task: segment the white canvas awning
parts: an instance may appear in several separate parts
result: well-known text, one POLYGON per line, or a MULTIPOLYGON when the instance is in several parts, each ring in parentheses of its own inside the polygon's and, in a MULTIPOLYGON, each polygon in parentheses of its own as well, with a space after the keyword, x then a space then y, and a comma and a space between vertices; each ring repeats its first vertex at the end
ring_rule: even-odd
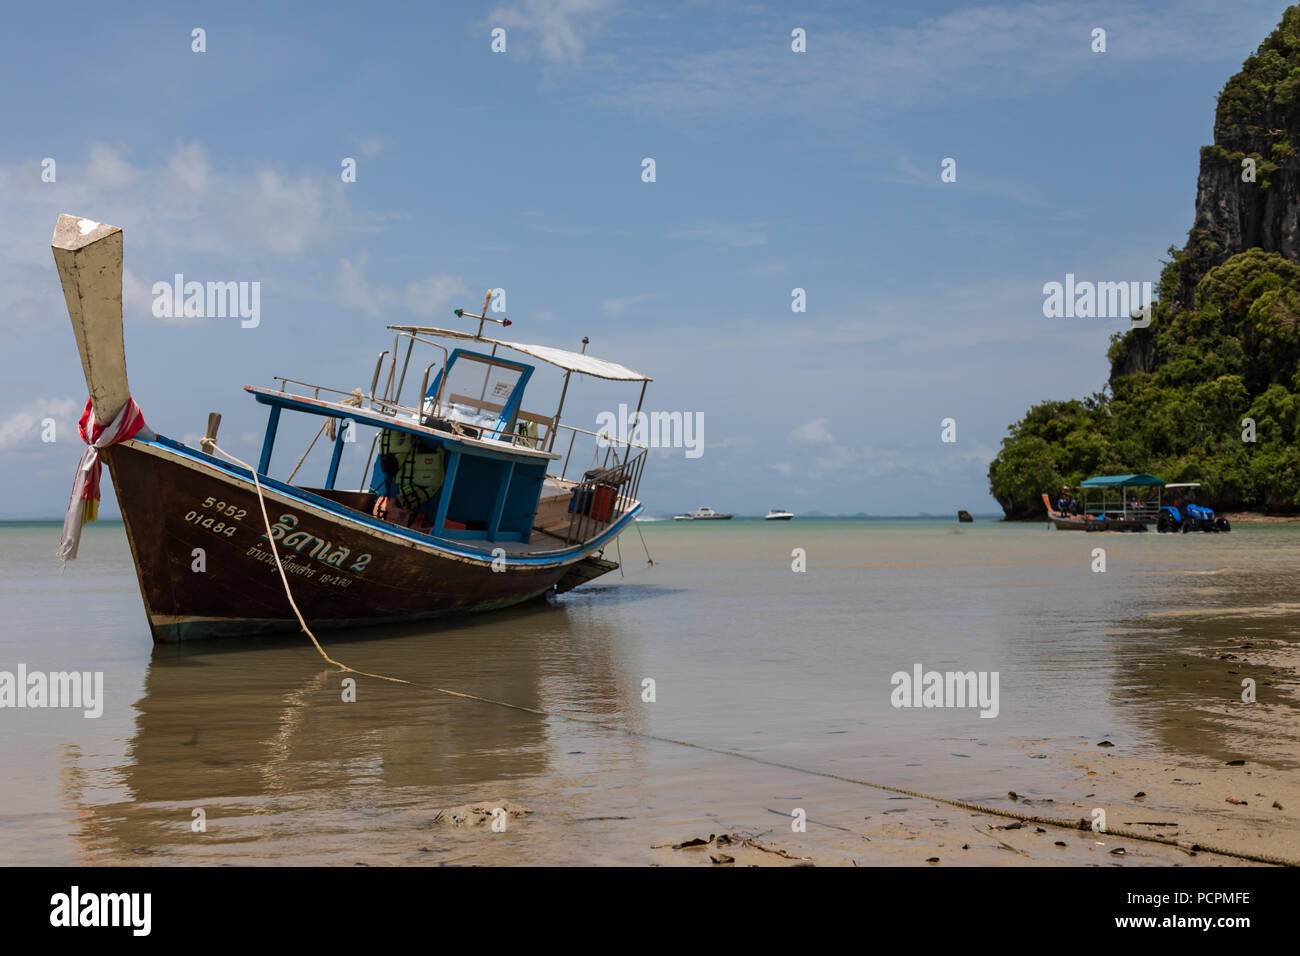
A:
POLYGON ((566 370, 607 380, 648 382, 653 380, 622 365, 588 355, 547 346, 511 342, 482 337, 470 332, 432 327, 402 326, 388 326, 389 330, 465 340, 504 347, 530 356, 566 370))

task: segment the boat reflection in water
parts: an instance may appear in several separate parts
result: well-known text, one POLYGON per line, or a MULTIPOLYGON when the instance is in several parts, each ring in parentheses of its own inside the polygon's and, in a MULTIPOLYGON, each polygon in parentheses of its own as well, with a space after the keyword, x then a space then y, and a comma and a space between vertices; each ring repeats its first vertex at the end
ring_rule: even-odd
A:
MULTIPOLYGON (((64 771, 64 792, 80 823, 80 862, 277 863, 512 861, 518 834, 447 830, 432 821, 436 809, 490 800, 533 806, 557 801, 556 778, 575 774, 573 751, 596 751, 563 738, 593 734, 582 725, 439 693, 441 687, 534 709, 607 719, 637 728, 637 685, 610 650, 619 639, 605 627, 587 620, 580 598, 568 607, 542 602, 491 617, 442 623, 435 642, 416 625, 336 633, 326 646, 331 656, 359 669, 409 679, 419 687, 343 673, 323 664, 310 644, 281 639, 237 646, 207 645, 196 652, 177 645, 155 649, 123 765, 106 770, 93 756, 73 754, 64 771), (356 679, 356 702, 343 701, 346 679, 356 679), (196 809, 202 809, 207 832, 194 832, 196 809), (503 841, 486 847, 484 833, 503 841)), ((642 743, 634 738, 598 732, 615 760, 637 759, 642 743)), ((583 771, 607 770, 585 755, 583 771)))

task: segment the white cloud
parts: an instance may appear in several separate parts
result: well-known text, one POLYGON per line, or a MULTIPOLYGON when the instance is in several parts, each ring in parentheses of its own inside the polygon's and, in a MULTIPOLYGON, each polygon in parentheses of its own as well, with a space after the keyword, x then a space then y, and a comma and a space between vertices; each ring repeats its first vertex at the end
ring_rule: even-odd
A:
POLYGON ((361 310, 371 317, 378 317, 402 306, 416 315, 427 317, 444 312, 452 302, 469 294, 469 287, 461 277, 443 274, 433 275, 410 281, 403 289, 385 283, 371 283, 366 275, 370 261, 370 253, 364 252, 351 260, 341 258, 339 270, 339 298, 343 305, 361 310))
POLYGON ((732 436, 724 439, 720 442, 712 443, 712 447, 716 447, 722 449, 750 450, 756 448, 758 443, 753 436, 744 435, 740 436, 732 436))
POLYGON ((427 317, 442 313, 453 300, 467 296, 470 292, 467 284, 458 276, 441 274, 418 279, 407 284, 405 291, 405 296, 408 307, 415 314, 427 317))
POLYGON ((653 297, 648 294, 640 294, 631 296, 610 298, 602 301, 601 308, 606 316, 615 317, 620 316, 630 308, 653 297))
POLYGON ((0 452, 9 452, 21 450, 37 450, 47 446, 42 440, 43 421, 47 418, 55 419, 55 441, 65 441, 77 437, 76 424, 84 405, 69 397, 51 399, 39 399, 11 413, 0 421, 0 452))
POLYGON ((88 166, 86 170, 86 180, 96 188, 113 190, 128 188, 136 183, 138 178, 137 170, 125 159, 123 150, 101 143, 91 144, 88 166))
POLYGON ((369 252, 363 252, 354 259, 340 259, 338 277, 340 302, 345 306, 358 309, 373 317, 379 315, 388 304, 384 288, 371 288, 368 283, 365 274, 370 258, 369 252))
POLYGON ((827 428, 828 418, 818 418, 798 426, 790 432, 789 439, 797 443, 806 444, 828 444, 835 442, 835 437, 827 428))
MULTIPOLYGON (((129 268, 124 266, 122 280, 123 316, 124 321, 152 318, 154 297, 152 291, 152 284, 145 281, 129 268)), ((173 324, 196 324, 202 320, 192 318, 186 318, 182 315, 161 320, 173 324)), ((56 278, 54 284, 59 285, 56 278)))
POLYGON ((726 248, 749 248, 765 244, 767 240, 764 222, 732 223, 713 221, 704 221, 673 233, 671 237, 702 240, 726 248))
POLYGON ((336 244, 347 235, 374 225, 351 211, 338 177, 314 169, 295 174, 264 168, 252 172, 216 170, 201 144, 181 142, 151 164, 133 164, 125 150, 105 143, 90 143, 84 157, 56 156, 56 182, 43 182, 37 159, 0 166, 0 296, 0 330, 9 333, 30 332, 65 308, 48 243, 59 211, 121 226, 126 234, 127 250, 124 278, 124 316, 151 319, 151 286, 156 280, 171 280, 180 256, 193 257, 221 274, 188 277, 201 280, 268 281, 282 265, 277 257, 297 256, 314 246, 336 244))
MULTIPOLYGON (((1089 281, 1155 281, 1159 274, 1152 268, 1159 251, 1155 250, 1119 250, 1105 261, 1062 261, 1056 273, 997 275, 915 291, 906 295, 865 299, 851 304, 823 323, 789 323, 781 331, 789 347, 872 346, 864 355, 870 367, 892 374, 907 364, 907 376, 918 374, 911 357, 970 352, 971 348, 1002 346, 1022 347, 1031 344, 1077 347, 1080 342, 1099 343, 1101 352, 1085 351, 1086 358, 1104 363, 1105 344, 1110 335, 1125 327, 1119 319, 1050 319, 1043 317, 1043 283, 1063 280, 1067 271, 1089 281)), ((760 341, 771 333, 768 319, 737 318, 733 323, 740 341, 760 341)))
POLYGON ((264 168, 258 171, 252 181, 244 182, 238 192, 238 200, 242 213, 239 219, 240 231, 274 252, 285 254, 298 253, 327 231, 327 204, 324 185, 319 177, 305 176, 294 178, 287 177, 272 169, 264 168))
POLYGON ((636 48, 625 51, 621 72, 611 77, 599 99, 615 107, 679 116, 684 112, 721 116, 768 114, 821 117, 856 123, 865 107, 907 108, 965 98, 1022 96, 1126 63, 1241 60, 1278 21, 1278 5, 1255 0, 1226 5, 1209 0, 1170 0, 1158 6, 1117 5, 1107 0, 1077 3, 1007 3, 968 7, 900 26, 855 29, 839 20, 810 17, 801 22, 808 30, 807 53, 791 53, 785 12, 750 11, 732 30, 727 42, 701 52, 635 57, 636 48), (1102 24, 1107 30, 1107 53, 1091 53, 1091 30, 1102 24))
POLYGON ((956 182, 943 182, 940 177, 941 168, 937 156, 932 169, 923 169, 906 157, 901 157, 897 164, 899 172, 878 174, 872 178, 879 181, 891 183, 991 195, 1039 208, 1045 208, 1050 205, 1029 187, 1019 182, 990 178, 985 174, 961 176, 962 170, 958 162, 956 182))
MULTIPOLYGON (((496 8, 489 17, 490 26, 521 31, 536 37, 537 48, 545 58, 555 63, 575 63, 582 57, 588 37, 597 32, 605 15, 615 7, 613 0, 523 0, 512 5, 496 8)), ((508 48, 513 48, 514 38, 508 34, 508 48)))
POLYGON ((167 161, 169 170, 179 183, 192 194, 202 196, 208 188, 211 169, 205 152, 199 143, 178 143, 174 151, 167 161))

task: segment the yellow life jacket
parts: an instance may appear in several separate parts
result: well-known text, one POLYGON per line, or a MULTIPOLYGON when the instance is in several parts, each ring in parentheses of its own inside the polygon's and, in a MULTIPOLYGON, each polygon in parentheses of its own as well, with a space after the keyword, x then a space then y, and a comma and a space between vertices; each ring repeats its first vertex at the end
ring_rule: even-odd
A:
POLYGON ((409 510, 415 510, 433 498, 445 482, 446 451, 441 446, 431 447, 425 444, 415 435, 403 431, 384 429, 380 442, 381 469, 387 475, 389 482, 388 490, 400 506, 409 510))

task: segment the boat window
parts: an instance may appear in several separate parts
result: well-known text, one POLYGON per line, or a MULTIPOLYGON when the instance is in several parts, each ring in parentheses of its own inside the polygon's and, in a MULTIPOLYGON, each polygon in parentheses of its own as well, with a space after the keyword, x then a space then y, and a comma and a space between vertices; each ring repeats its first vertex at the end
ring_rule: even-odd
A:
POLYGON ((432 394, 425 404, 425 414, 432 414, 484 429, 494 428, 522 375, 521 370, 471 355, 460 354, 453 363, 444 383, 440 383, 440 391, 432 394), (433 404, 434 399, 440 399, 440 406, 436 411, 433 404))

